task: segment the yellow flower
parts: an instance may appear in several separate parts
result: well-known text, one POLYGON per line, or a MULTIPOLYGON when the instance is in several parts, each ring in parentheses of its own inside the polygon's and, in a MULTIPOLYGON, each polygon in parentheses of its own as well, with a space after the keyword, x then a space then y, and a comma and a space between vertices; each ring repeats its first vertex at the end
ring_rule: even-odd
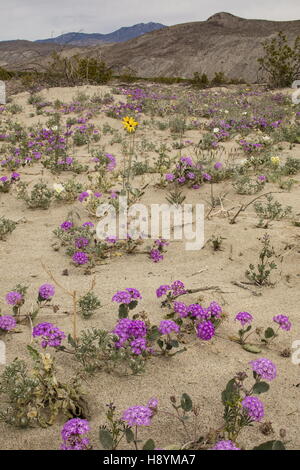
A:
POLYGON ((280 161, 280 159, 277 155, 277 157, 271 157, 271 160, 272 164, 277 165, 279 165, 280 161))
POLYGON ((122 123, 124 127, 125 130, 130 133, 135 131, 136 127, 137 125, 138 127, 138 122, 133 119, 133 118, 126 116, 125 118, 124 116, 122 123))

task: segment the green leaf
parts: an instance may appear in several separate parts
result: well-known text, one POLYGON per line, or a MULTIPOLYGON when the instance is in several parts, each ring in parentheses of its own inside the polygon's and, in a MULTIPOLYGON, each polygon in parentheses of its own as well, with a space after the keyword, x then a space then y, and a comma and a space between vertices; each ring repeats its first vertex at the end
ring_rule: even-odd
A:
POLYGON ((276 335, 275 334, 274 330, 270 327, 266 329, 264 334, 267 339, 272 337, 276 335))
POLYGON ((40 354, 39 353, 36 349, 29 345, 27 345, 27 349, 29 352, 29 353, 33 359, 34 360, 38 360, 40 358, 40 354))
POLYGON ((119 317, 120 319, 125 318, 129 317, 128 316, 128 306, 125 304, 120 304, 119 309, 119 317))
POLYGON ((70 334, 68 336, 68 342, 72 347, 76 348, 77 344, 76 342, 70 334))
POLYGON ((260 445, 253 448, 253 450, 286 450, 284 445, 282 441, 272 440, 274 441, 268 441, 260 445))
POLYGON ((152 327, 150 331, 147 335, 147 337, 149 340, 150 341, 154 341, 161 336, 161 333, 159 332, 157 327, 155 326, 156 327, 152 327))
POLYGON ((127 430, 126 428, 125 434, 127 442, 128 443, 132 442, 134 439, 134 434, 132 430, 133 429, 128 428, 127 430))
POLYGON ((145 443, 142 450, 154 450, 155 448, 155 443, 152 439, 148 439, 145 443))
POLYGON ((184 411, 191 411, 191 410, 193 406, 192 400, 188 394, 184 393, 183 393, 181 397, 181 406, 184 411))
POLYGON ((243 349, 249 352, 256 354, 261 352, 261 349, 257 346, 253 344, 247 343, 243 345, 242 344, 243 349))
POLYGON ((228 401, 231 401, 232 398, 236 393, 235 379, 232 379, 227 383, 226 388, 221 394, 222 402, 225 406, 228 401))
POLYGON ((267 392, 269 389, 270 388, 268 383, 264 382, 258 382, 254 385, 253 389, 253 393, 257 395, 267 392))
POLYGON ((111 450, 113 447, 113 441, 112 434, 106 429, 100 429, 99 432, 99 436, 100 442, 104 449, 111 450))
POLYGON ((135 301, 131 301, 128 306, 130 310, 133 310, 138 305, 138 301, 134 300, 135 301))

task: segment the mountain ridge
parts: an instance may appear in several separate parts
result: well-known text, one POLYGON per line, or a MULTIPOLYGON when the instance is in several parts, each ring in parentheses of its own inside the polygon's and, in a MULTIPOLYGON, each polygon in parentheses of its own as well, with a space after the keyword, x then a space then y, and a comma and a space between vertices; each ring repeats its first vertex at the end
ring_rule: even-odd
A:
POLYGON ((147 23, 140 23, 127 27, 122 27, 110 33, 105 34, 99 33, 93 33, 71 32, 63 34, 54 38, 41 39, 33 42, 40 43, 50 43, 74 45, 91 45, 101 43, 124 42, 144 34, 167 27, 161 23, 149 22, 147 23))

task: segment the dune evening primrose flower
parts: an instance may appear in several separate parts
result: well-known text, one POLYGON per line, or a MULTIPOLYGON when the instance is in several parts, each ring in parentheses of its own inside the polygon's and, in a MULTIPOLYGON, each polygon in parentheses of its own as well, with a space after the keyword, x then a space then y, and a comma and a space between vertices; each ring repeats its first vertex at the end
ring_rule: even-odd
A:
POLYGON ((14 306, 19 305, 23 302, 23 297, 21 293, 14 291, 12 291, 6 294, 6 300, 7 304, 14 306))
POLYGON ((0 330, 7 331, 9 331, 15 328, 16 326, 16 321, 14 317, 9 315, 3 315, 5 316, 0 316, 0 330))
POLYGON ((215 328, 212 322, 210 321, 207 321, 199 323, 198 324, 196 328, 197 328, 197 336, 201 339, 206 341, 211 339, 214 336, 215 332, 215 328))
POLYGON ((222 440, 218 442, 217 442, 214 447, 211 448, 211 450, 241 450, 240 448, 236 447, 236 445, 230 440, 222 440))
POLYGON ((235 320, 240 321, 240 322, 243 328, 246 324, 250 324, 252 322, 253 318, 251 314, 247 312, 240 312, 236 315, 235 320))
POLYGON ((78 418, 73 418, 66 422, 62 428, 61 435, 63 440, 63 444, 61 446, 61 450, 87 450, 90 445, 90 440, 86 437, 81 437, 90 431, 90 426, 87 420, 82 419, 78 418))
POLYGON ((273 317, 273 321, 277 323, 281 329, 288 331, 291 329, 291 322, 290 322, 288 317, 284 315, 278 315, 273 317))
POLYGON ((261 421, 261 420, 264 416, 264 407, 262 402, 257 397, 253 396, 246 396, 242 401, 242 407, 246 409, 249 416, 253 421, 261 421))
POLYGON ((280 161, 280 158, 278 156, 275 156, 271 157, 271 163, 274 165, 279 165, 280 161))
POLYGON ((266 380, 271 381, 275 379, 277 373, 275 364, 273 362, 266 358, 259 358, 261 359, 254 360, 249 363, 252 367, 253 371, 257 373, 262 378, 266 380))
POLYGON ((130 426, 148 426, 151 424, 151 420, 153 413, 153 412, 149 407, 143 406, 133 406, 124 411, 122 416, 122 420, 126 421, 129 425, 130 426))
POLYGON ((162 335, 166 335, 172 333, 173 331, 177 333, 180 331, 180 327, 174 321, 170 320, 162 320, 159 325, 158 329, 159 331, 162 335))
POLYGON ((55 293, 55 289, 53 285, 49 284, 44 284, 40 286, 39 291, 39 298, 42 300, 47 300, 53 297, 55 293))

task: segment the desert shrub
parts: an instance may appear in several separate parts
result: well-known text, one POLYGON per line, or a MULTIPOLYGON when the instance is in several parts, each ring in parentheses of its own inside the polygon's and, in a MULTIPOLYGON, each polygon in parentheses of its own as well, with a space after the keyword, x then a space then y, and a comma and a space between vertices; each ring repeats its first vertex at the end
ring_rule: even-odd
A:
POLYGON ((258 226, 260 227, 267 228, 270 221, 280 220, 290 215, 292 211, 292 207, 288 206, 284 208, 280 202, 275 200, 271 194, 265 196, 266 200, 266 203, 261 202, 257 202, 254 204, 254 208, 259 220, 258 226))
POLYGON ((281 87, 288 87, 292 85, 293 81, 300 77, 300 35, 295 40, 293 46, 289 45, 286 35, 282 32, 279 32, 277 36, 269 40, 266 40, 263 44, 263 48, 265 53, 264 57, 259 58, 258 62, 260 65, 259 71, 263 77, 267 79, 269 85, 276 88, 281 87))
POLYGON ((192 79, 191 80, 191 84, 196 88, 205 88, 209 86, 209 80, 206 74, 204 73, 200 74, 199 72, 195 72, 192 79))
POLYGON ((9 219, 2 216, 1 218, 0 216, 0 240, 4 240, 7 235, 15 230, 16 226, 16 223, 13 221, 9 219))
POLYGON ((97 296, 92 292, 89 292, 83 296, 79 299, 79 312, 82 316, 83 318, 87 319, 91 317, 93 315, 97 308, 101 307, 101 303, 97 296))
POLYGON ((28 346, 29 351, 33 359, 34 363, 32 370, 28 367, 25 361, 16 359, 9 365, 5 369, 0 379, 0 389, 1 399, 0 420, 19 427, 25 427, 36 424, 45 427, 53 424, 60 413, 66 416, 64 417, 71 418, 77 416, 82 417, 86 417, 86 405, 77 378, 72 379, 69 383, 62 383, 56 376, 56 372, 54 360, 49 354, 42 354, 33 348, 28 346))
POLYGON ((49 208, 52 200, 54 192, 48 188, 46 184, 41 182, 34 185, 34 186, 30 194, 28 193, 27 188, 27 183, 20 183, 18 189, 17 198, 24 200, 29 208, 34 209, 36 208, 47 209, 49 208))
POLYGON ((104 61, 99 60, 96 58, 83 57, 77 59, 77 63, 76 74, 78 78, 90 82, 94 82, 100 84, 107 83, 112 77, 112 72, 110 68, 106 65, 104 61))
POLYGON ((136 71, 128 67, 123 71, 119 77, 122 81, 129 83, 135 82, 137 80, 137 76, 136 71))
POLYGON ((0 68, 0 80, 10 80, 12 78, 13 74, 13 73, 8 71, 5 69, 1 67, 0 68))
POLYGON ((224 73, 222 72, 215 72, 215 76, 212 78, 211 83, 212 86, 219 86, 228 83, 228 79, 226 78, 224 73))

